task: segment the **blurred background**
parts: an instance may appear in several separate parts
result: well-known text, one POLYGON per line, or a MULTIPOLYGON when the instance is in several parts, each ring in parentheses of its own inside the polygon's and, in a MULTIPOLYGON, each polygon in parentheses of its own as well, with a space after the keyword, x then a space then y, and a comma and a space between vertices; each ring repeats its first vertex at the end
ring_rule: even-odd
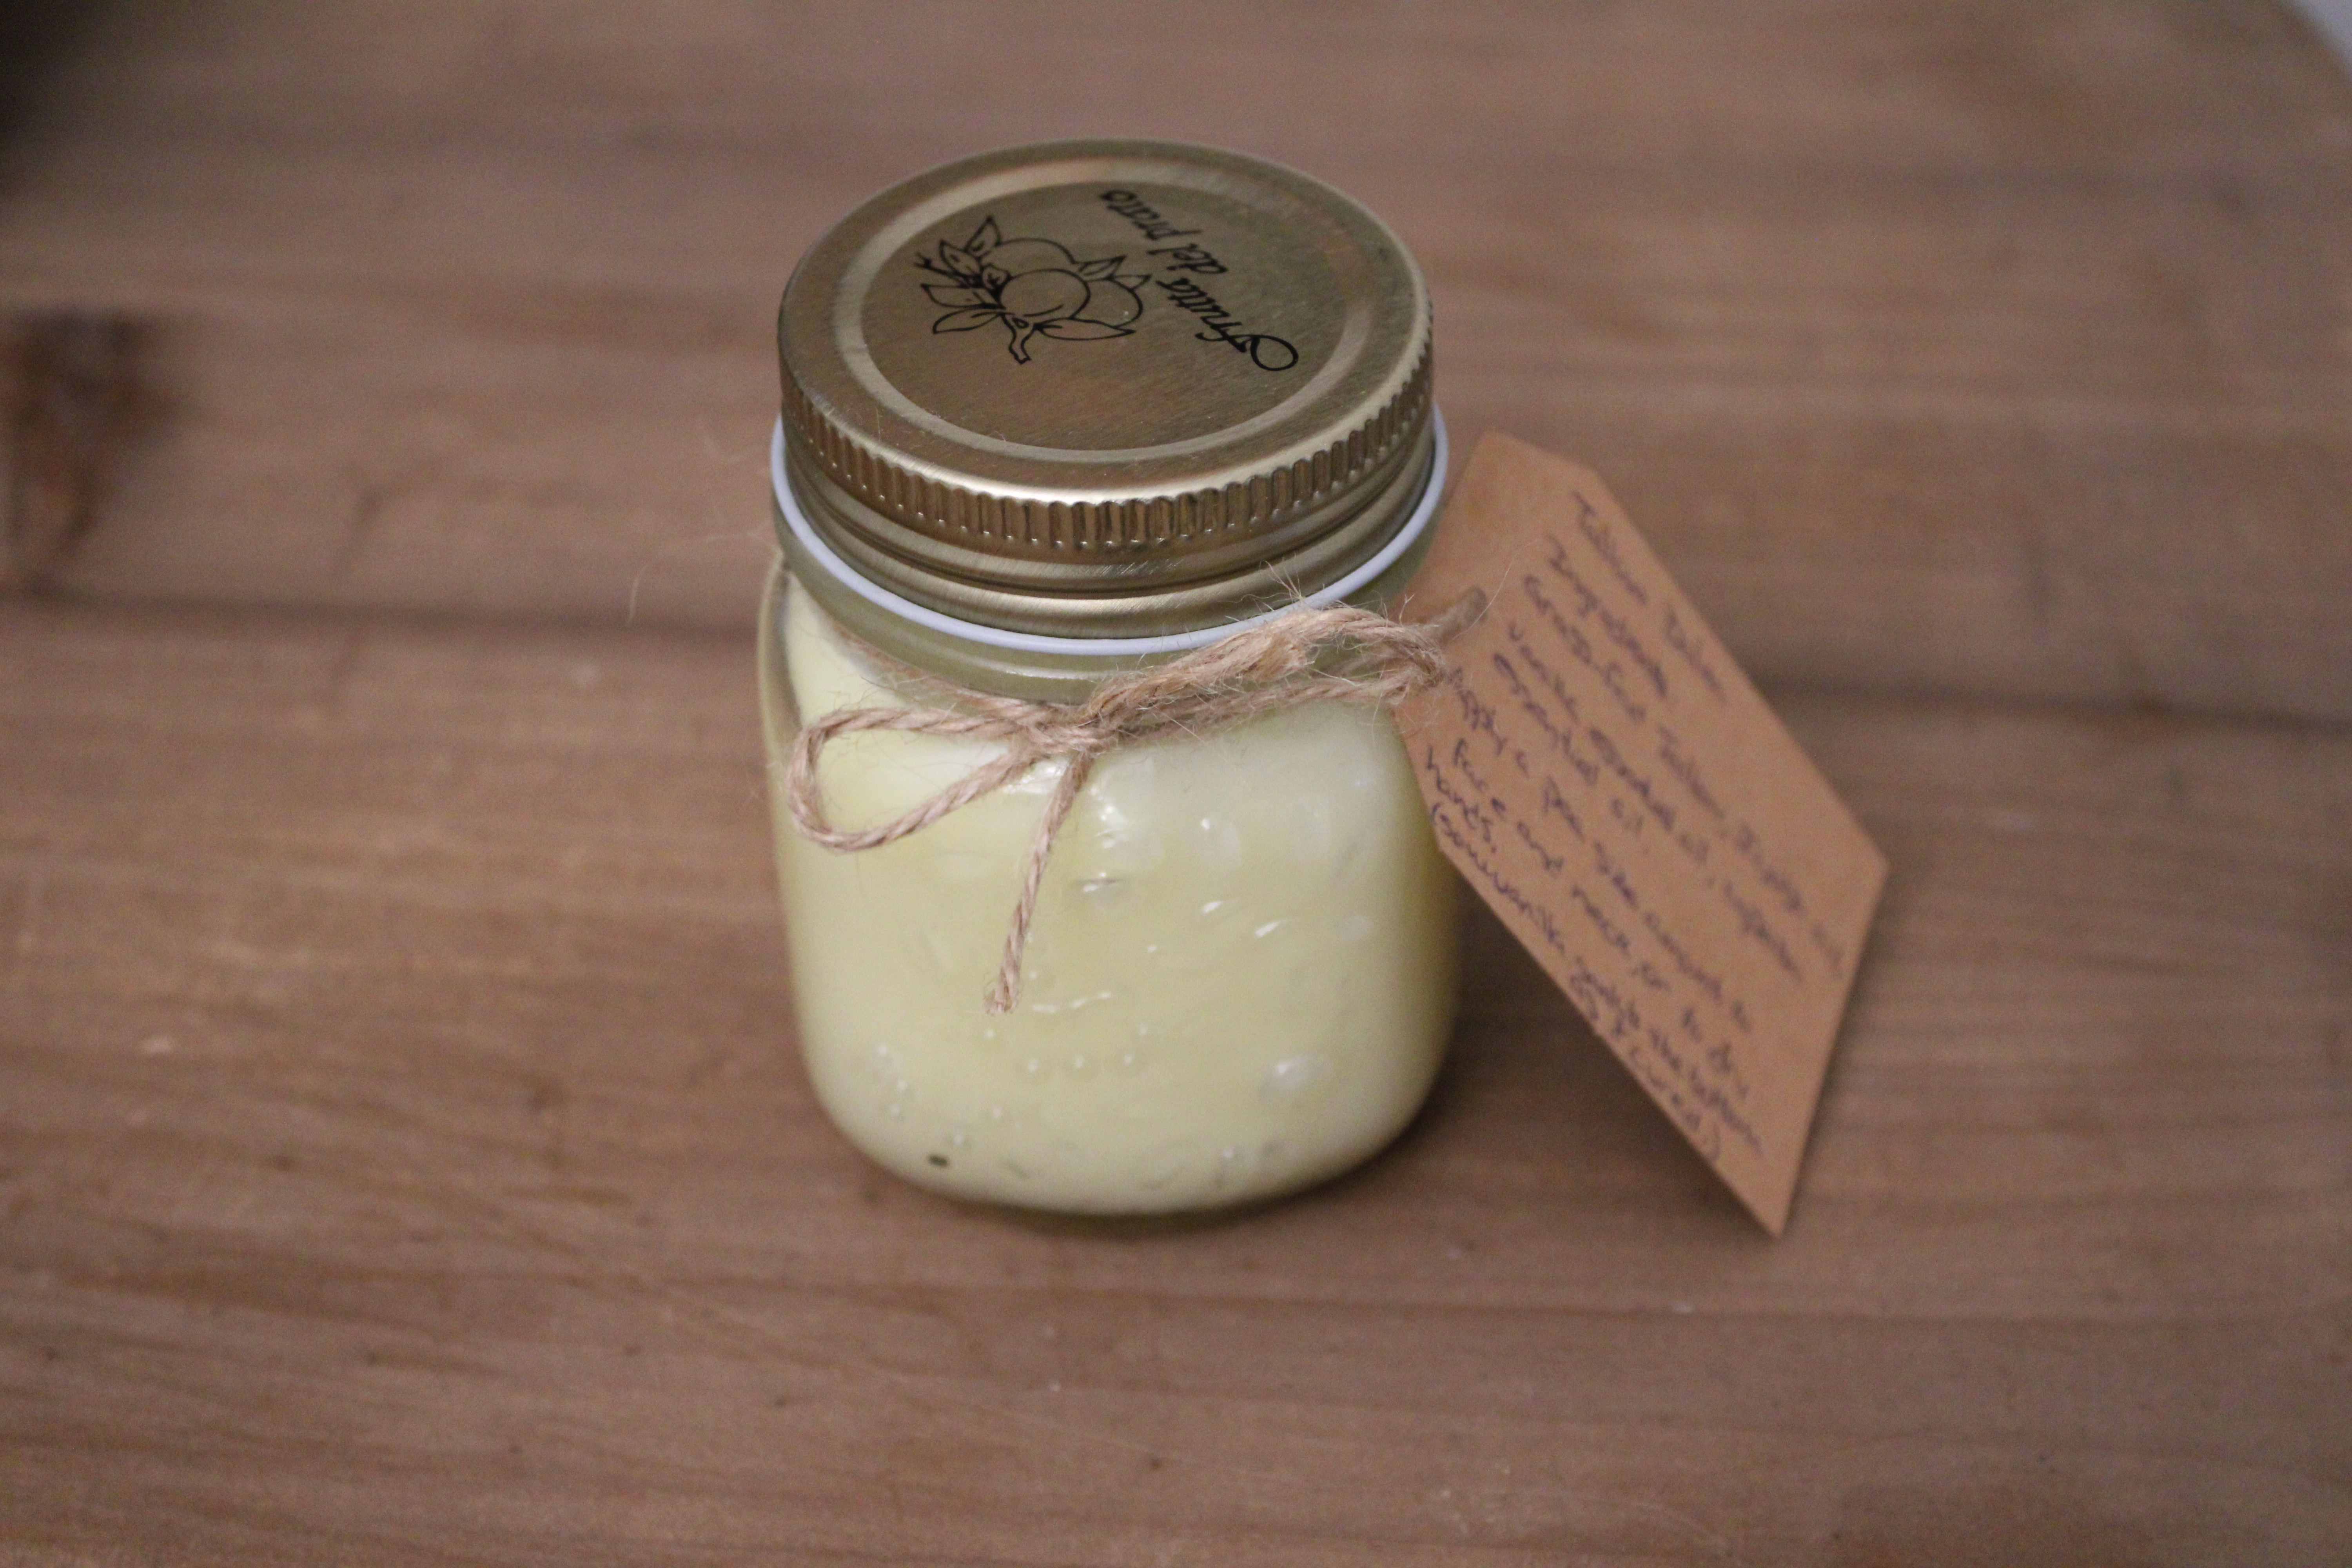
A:
POLYGON ((17 6, 0 213, 0 310, 67 319, 20 351, 34 382, 70 382, 84 447, 104 447, 106 497, 72 552, 40 545, 61 526, 18 520, 54 588, 110 598, 407 608, 703 627, 747 627, 767 546, 760 449, 775 403, 771 312, 800 250, 863 195, 925 165, 992 143, 1101 132, 1196 138, 1287 162, 1352 192, 1397 226, 1429 271, 1440 311, 1442 397, 1458 431, 1500 426, 1598 466, 1740 654, 1769 681, 2153 702, 2315 716, 2352 713, 2352 571, 2332 537, 2272 522, 2343 517, 2352 473, 2346 427, 2345 78, 2292 8, 2273 4, 1591 4, 782 6, 744 4, 142 4, 17 6))

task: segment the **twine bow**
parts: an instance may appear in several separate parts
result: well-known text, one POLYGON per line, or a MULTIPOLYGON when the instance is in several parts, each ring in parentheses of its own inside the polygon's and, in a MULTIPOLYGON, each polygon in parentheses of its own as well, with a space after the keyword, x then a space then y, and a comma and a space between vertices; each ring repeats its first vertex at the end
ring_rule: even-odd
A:
POLYGON ((984 1000, 990 1015, 1003 1015, 1018 998, 1021 969, 1050 848, 1097 761, 1110 751, 1180 732, 1193 735, 1318 701, 1390 709, 1443 682, 1449 670, 1443 642, 1484 612, 1485 595, 1473 591, 1432 624, 1405 623, 1350 606, 1300 610, 1248 628, 1167 662, 1109 678, 1079 704, 1052 704, 993 696, 937 680, 857 644, 858 652, 952 699, 957 709, 843 707, 816 719, 801 731, 788 767, 785 796, 800 833, 830 850, 856 853, 896 842, 1022 777, 1040 763, 1058 760, 1066 764, 1024 857, 1022 890, 1010 921, 999 972, 984 1000), (831 825, 816 770, 824 748, 841 735, 878 731, 934 734, 1001 743, 1005 751, 910 810, 869 828, 851 831, 831 825))

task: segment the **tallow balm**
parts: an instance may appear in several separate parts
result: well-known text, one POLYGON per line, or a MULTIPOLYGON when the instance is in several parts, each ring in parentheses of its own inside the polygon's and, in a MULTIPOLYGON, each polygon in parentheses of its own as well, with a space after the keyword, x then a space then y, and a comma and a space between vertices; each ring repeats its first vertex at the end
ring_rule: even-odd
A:
MULTIPOLYGON (((1006 742, 941 720, 1034 711, 1045 733, 1099 690, 1318 606, 1389 605, 1420 558, 1444 470, 1424 284, 1395 236, 1356 204, 1302 174, 1229 153, 1158 142, 1081 142, 1001 151, 919 175, 854 211, 802 261, 779 314, 784 405, 772 452, 782 559, 761 628, 761 689, 774 778, 784 779, 805 726, 850 710, 868 715, 803 763, 837 839, 907 816, 1007 756, 1006 742)), ((1316 700, 1200 729, 1142 727, 1083 762, 1052 753, 883 843, 828 848, 775 791, 776 830, 800 1049, 824 1108, 856 1146, 904 1178, 961 1197, 1089 1214, 1174 1211, 1265 1198, 1329 1177, 1374 1153, 1412 1118, 1439 1067, 1454 1006, 1454 875, 1437 852, 1396 726, 1383 708, 1316 700), (1042 855, 1034 899, 1007 946, 1031 860, 1042 855), (1072 766, 1083 780, 1058 819, 1048 813, 1072 766)))

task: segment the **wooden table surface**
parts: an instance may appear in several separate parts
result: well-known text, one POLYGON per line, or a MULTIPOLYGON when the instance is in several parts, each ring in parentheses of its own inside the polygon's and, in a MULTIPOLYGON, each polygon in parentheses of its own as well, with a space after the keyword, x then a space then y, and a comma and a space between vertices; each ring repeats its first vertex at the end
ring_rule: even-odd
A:
POLYGON ((2352 85, 2291 12, 2230 2, 950 5, 147 3, 55 21, 0 155, 0 303, 16 323, 12 597, 0 599, 0 1561, 11 1564, 719 1563, 1090 1565, 2299 1563, 2352 1562, 2352 85), (1458 432, 1503 427, 1598 467, 1891 857, 1894 871, 1786 1237, 1763 1238, 1491 920, 1473 920, 1465 1020, 1432 1109, 1389 1155, 1313 1196, 1201 1224, 1093 1226, 954 1206, 879 1175, 827 1129, 793 1056, 763 816, 747 630, 764 559, 773 301, 798 251, 868 189, 980 145, 1109 130, 1213 140, 1306 167, 1387 215, 1425 263, 1438 301, 1443 396, 1458 432))

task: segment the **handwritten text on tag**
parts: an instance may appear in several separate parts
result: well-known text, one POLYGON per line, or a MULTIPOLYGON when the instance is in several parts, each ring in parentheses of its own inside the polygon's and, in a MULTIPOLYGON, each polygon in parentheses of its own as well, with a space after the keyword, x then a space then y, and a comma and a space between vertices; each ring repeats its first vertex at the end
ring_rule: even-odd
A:
POLYGON ((1475 452, 1405 610, 1425 617, 1475 587, 1490 598, 1486 616, 1448 645, 1457 668, 1450 683, 1402 710, 1400 721, 1442 848, 1640 1082, 1769 1231, 1784 1226, 1817 1098, 1886 866, 1884 859, 1591 472, 1519 441, 1490 434, 1475 452))

